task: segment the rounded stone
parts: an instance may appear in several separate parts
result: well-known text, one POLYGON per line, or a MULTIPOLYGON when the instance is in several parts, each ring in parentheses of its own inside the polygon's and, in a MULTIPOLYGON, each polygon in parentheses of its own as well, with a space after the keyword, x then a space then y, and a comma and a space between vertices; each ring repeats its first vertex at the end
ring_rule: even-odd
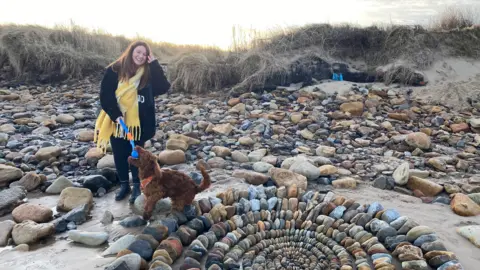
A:
POLYGON ((434 232, 435 231, 431 228, 427 226, 417 226, 408 231, 407 235, 407 239, 408 241, 413 243, 417 238, 423 235, 429 234, 433 234, 434 232))
POLYGON ((383 228, 377 232, 376 236, 380 242, 384 243, 387 237, 391 237, 397 235, 397 230, 390 226, 383 228))
POLYGON ((391 223, 396 220, 400 217, 400 215, 398 211, 394 209, 389 209, 382 213, 381 219, 385 221, 390 224, 391 223))

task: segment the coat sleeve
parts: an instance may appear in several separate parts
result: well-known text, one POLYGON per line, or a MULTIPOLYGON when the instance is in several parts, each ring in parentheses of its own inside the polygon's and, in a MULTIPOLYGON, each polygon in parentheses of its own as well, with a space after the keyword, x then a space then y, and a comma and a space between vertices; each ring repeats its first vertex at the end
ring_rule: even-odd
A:
POLYGON ((118 117, 123 116, 118 105, 117 100, 115 94, 118 84, 118 75, 109 67, 106 71, 103 78, 101 83, 100 96, 100 103, 102 108, 109 116, 112 121, 115 121, 118 117))
POLYGON ((151 84, 152 84, 153 95, 156 96, 154 97, 164 94, 169 90, 171 85, 168 81, 164 73, 162 68, 159 63, 157 59, 150 63, 151 84))

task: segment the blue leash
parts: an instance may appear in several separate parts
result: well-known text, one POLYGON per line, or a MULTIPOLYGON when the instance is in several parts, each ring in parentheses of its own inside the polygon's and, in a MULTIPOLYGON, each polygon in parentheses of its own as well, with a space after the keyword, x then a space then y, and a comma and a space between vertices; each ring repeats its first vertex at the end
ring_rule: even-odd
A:
POLYGON ((132 147, 132 151, 131 156, 134 158, 138 158, 138 153, 135 149, 135 146, 132 134, 128 131, 128 128, 124 122, 123 119, 120 119, 120 123, 122 126, 122 127, 127 134, 127 138, 128 138, 132 147))

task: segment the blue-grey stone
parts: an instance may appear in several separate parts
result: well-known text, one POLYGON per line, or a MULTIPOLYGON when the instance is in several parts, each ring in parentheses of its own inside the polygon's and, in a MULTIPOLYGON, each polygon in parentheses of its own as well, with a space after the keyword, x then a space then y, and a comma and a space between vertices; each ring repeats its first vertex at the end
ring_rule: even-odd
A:
POLYGON ((438 239, 436 235, 437 234, 426 234, 428 235, 423 235, 419 237, 415 240, 413 244, 418 247, 420 247, 425 243, 429 242, 433 242, 437 240, 438 239))
POLYGON ((248 188, 249 197, 249 201, 250 200, 257 198, 257 189, 252 185, 251 184, 248 188))
POLYGON ((235 245, 238 241, 238 239, 236 235, 231 232, 227 233, 226 237, 227 237, 233 241, 234 244, 235 242, 235 245))
POLYGON ((388 223, 382 220, 377 220, 379 219, 372 221, 372 223, 370 225, 370 230, 375 234, 381 230, 381 229, 385 228, 390 227, 388 223))
POLYGON ((256 199, 252 199, 251 201, 250 199, 251 207, 251 211, 260 211, 260 200, 256 199))
POLYGON ((446 197, 440 196, 438 197, 437 197, 431 202, 433 203, 437 203, 441 204, 450 205, 451 201, 451 199, 446 197))
POLYGON ((265 189, 265 193, 267 197, 267 199, 268 199, 272 198, 276 196, 277 188, 276 186, 269 186, 271 187, 266 187, 265 189))
POLYGON ((183 212, 173 211, 167 217, 175 219, 179 225, 185 224, 188 220, 186 216, 185 216, 183 212))
POLYGON ((240 215, 245 213, 246 211, 245 212, 245 208, 244 204, 240 203, 235 203, 234 205, 236 210, 236 214, 240 215))
POLYGON ((281 223, 280 224, 280 219, 277 218, 274 222, 273 224, 273 228, 276 229, 280 229, 281 223))
POLYGON ((338 206, 328 215, 331 217, 336 219, 340 219, 343 215, 343 214, 346 209, 346 207, 344 206, 338 206))
POLYGON ((259 199, 263 199, 261 198, 267 199, 267 196, 265 192, 265 187, 262 185, 258 185, 260 186, 256 186, 257 194, 256 198, 259 199))
POLYGON ((307 203, 311 200, 314 195, 314 192, 312 190, 308 190, 310 191, 305 192, 301 199, 301 201, 307 203))
POLYGON ((77 207, 73 209, 63 216, 61 217, 65 220, 69 222, 73 222, 77 225, 81 225, 83 223, 87 220, 88 206, 87 204, 83 204, 83 205, 77 207))
POLYGON ((450 261, 443 264, 439 267, 438 266, 437 270, 446 270, 450 268, 451 269, 461 270, 465 269, 463 267, 458 261, 454 260, 452 261, 450 261), (452 267, 453 266, 455 267, 452 267))
POLYGON ((390 227, 391 226, 397 230, 398 230, 405 224, 408 219, 408 217, 406 216, 402 216, 398 218, 394 221, 390 223, 390 227))
POLYGON ((52 222, 54 225, 56 233, 62 233, 66 231, 67 229, 67 224, 70 223, 66 220, 62 218, 58 218, 52 222))
POLYGON ((322 185, 331 185, 332 181, 330 178, 326 177, 320 177, 316 179, 317 184, 322 185))
POLYGON ((172 218, 165 218, 161 220, 160 219, 160 223, 168 228, 168 233, 169 235, 174 232, 178 229, 178 224, 176 220, 172 218))
POLYGON ((373 202, 369 207, 367 213, 374 214, 375 214, 380 211, 384 209, 382 205, 381 204, 377 202, 373 202))
POLYGON ((376 236, 380 242, 384 243, 387 237, 392 237, 396 235, 397 233, 397 232, 393 227, 390 226, 383 228, 377 232, 376 236))
POLYGON ((204 230, 204 231, 208 231, 211 227, 212 225, 210 221, 204 216, 200 216, 197 218, 203 222, 204 230))
POLYGON ((197 185, 199 185, 203 179, 203 177, 200 173, 196 172, 190 172, 189 175, 197 185))
POLYGON ((397 210, 393 209, 388 209, 382 214, 381 219, 385 221, 390 224, 390 223, 394 221, 400 217, 400 215, 397 210))
MULTIPOLYGON (((252 207, 251 201, 248 200, 244 198, 241 198, 239 202, 239 203, 243 205, 243 210, 245 213, 250 211, 252 207)), ((239 213, 237 212, 237 214, 241 214, 239 213)))
POLYGON ((223 203, 221 202, 223 201, 219 198, 213 197, 209 197, 209 200, 211 204, 212 208, 216 205, 219 204, 223 203))
POLYGON ((146 222, 142 217, 138 216, 130 216, 132 217, 128 217, 119 222, 120 225, 127 228, 143 226, 143 225, 147 224, 147 220, 146 222))
POLYGON ((153 253, 154 252, 151 246, 148 241, 144 240, 137 240, 135 241, 129 245, 128 250, 132 251, 132 252, 137 254, 147 261, 151 261, 153 253))
POLYGON ((399 244, 402 242, 407 242, 407 240, 406 235, 396 235, 398 236, 387 237, 385 240, 385 246, 388 250, 393 251, 394 251, 398 244, 399 244))
POLYGON ((268 198, 267 204, 268 202, 268 210, 271 211, 274 209, 278 201, 278 198, 277 197, 273 197, 269 199, 268 198))
POLYGON ((263 210, 268 210, 268 203, 266 199, 265 198, 261 198, 263 199, 260 199, 260 209, 263 210))
POLYGON ((422 244, 421 248, 424 253, 426 253, 432 251, 447 251, 446 247, 444 245, 440 240, 435 240, 437 241, 430 242, 426 242, 422 244))
POLYGON ((184 208, 184 214, 188 220, 192 220, 192 219, 196 218, 196 210, 195 206, 191 205, 186 205, 184 208))
POLYGON ((376 253, 378 254, 374 254, 371 256, 372 260, 375 260, 381 258, 389 258, 391 262, 392 258, 393 259, 391 255, 390 254, 382 253, 376 253))

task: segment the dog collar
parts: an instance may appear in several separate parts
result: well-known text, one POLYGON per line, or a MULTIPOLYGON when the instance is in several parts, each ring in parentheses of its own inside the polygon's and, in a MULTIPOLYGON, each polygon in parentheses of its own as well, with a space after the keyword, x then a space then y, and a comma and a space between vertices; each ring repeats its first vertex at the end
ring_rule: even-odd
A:
POLYGON ((149 176, 151 177, 148 177, 142 180, 141 183, 141 188, 142 190, 145 189, 146 186, 152 181, 153 177, 154 176, 149 176))

